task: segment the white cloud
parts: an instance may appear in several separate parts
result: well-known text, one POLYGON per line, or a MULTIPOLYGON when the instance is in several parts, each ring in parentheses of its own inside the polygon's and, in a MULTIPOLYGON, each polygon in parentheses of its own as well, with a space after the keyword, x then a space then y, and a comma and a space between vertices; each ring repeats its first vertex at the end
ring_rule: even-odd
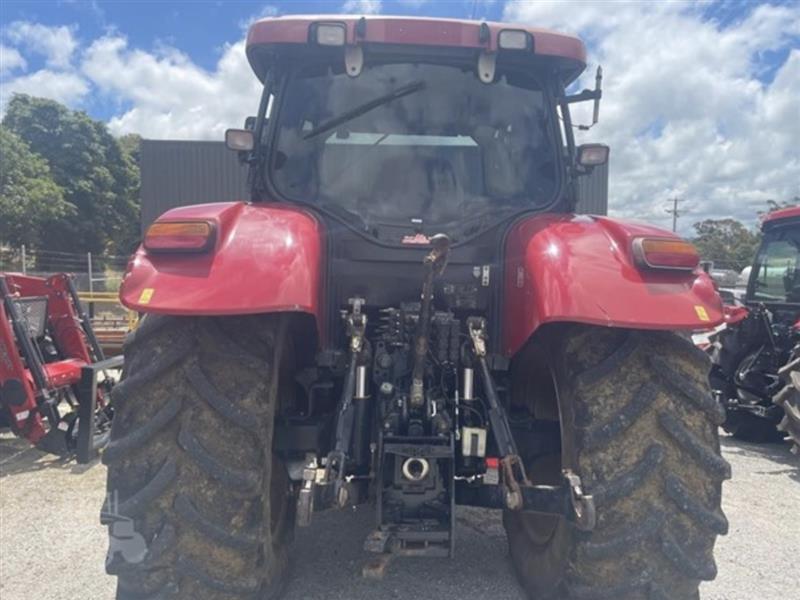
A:
POLYGON ((11 42, 17 46, 44 56, 49 67, 64 68, 69 66, 73 55, 78 46, 78 42, 74 34, 74 28, 66 26, 60 26, 52 27, 26 21, 15 21, 3 30, 4 36, 11 42))
POLYGON ((0 44, 0 75, 4 75, 18 69, 24 70, 27 66, 27 63, 17 49, 0 44))
POLYGON ((0 86, 0 116, 4 111, 5 107, 14 93, 22 93, 51 99, 67 105, 74 106, 80 104, 89 92, 89 84, 77 74, 53 71, 47 69, 43 69, 31 74, 22 76, 3 82, 0 86))
POLYGON ((132 106, 129 110, 112 118, 108 124, 113 132, 120 134, 134 132, 150 138, 205 139, 222 139, 225 129, 242 125, 246 116, 256 111, 261 87, 246 60, 243 41, 225 47, 214 71, 207 71, 197 66, 185 55, 174 49, 162 48, 158 54, 130 48, 125 37, 107 36, 94 41, 85 53, 81 68, 85 76, 89 78, 103 94, 132 106))
MULTIPOLYGON (((670 225, 666 201, 675 195, 684 198, 687 212, 679 228, 690 234, 690 223, 706 218, 731 216, 752 222, 765 199, 788 200, 800 193, 800 153, 796 150, 800 132, 796 91, 800 80, 800 51, 793 49, 770 84, 758 80, 766 69, 765 53, 795 47, 800 30, 800 7, 758 5, 743 19, 725 26, 702 17, 707 4, 582 2, 573 10, 564 12, 561 2, 519 2, 506 5, 504 18, 579 34, 589 43, 589 61, 604 66, 604 94, 599 125, 590 132, 578 134, 581 141, 604 141, 611 146, 610 206, 613 214, 670 225)), ((577 122, 586 122, 590 116, 590 106, 576 107, 577 122)), ((590 67, 581 79, 580 87, 592 87, 594 72, 590 67)))
POLYGON ((381 12, 382 8, 382 4, 381 0, 347 0, 341 7, 342 12, 346 13, 371 14, 377 14, 381 12))

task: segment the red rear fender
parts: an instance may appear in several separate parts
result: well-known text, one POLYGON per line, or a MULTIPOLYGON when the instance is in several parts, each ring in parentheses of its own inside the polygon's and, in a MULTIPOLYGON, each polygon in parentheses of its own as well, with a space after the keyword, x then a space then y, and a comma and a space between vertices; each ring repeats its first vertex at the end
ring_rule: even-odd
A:
POLYGON ((320 322, 321 265, 322 257, 321 226, 312 215, 299 209, 266 204, 237 202, 189 206, 171 210, 160 217, 159 221, 207 220, 216 224, 215 246, 204 253, 152 253, 140 247, 130 262, 120 290, 121 302, 135 311, 180 315, 222 315, 251 314, 280 311, 295 311, 312 314, 320 322))
POLYGON ((676 329, 695 330, 711 328, 723 322, 722 303, 708 275, 698 270, 694 272, 643 270, 634 264, 631 241, 639 236, 674 237, 672 233, 649 226, 615 221, 607 218, 569 215, 541 215, 524 220, 514 226, 507 239, 504 311, 504 351, 509 355, 514 354, 541 325, 551 322, 577 322, 615 327, 671 330, 676 329))

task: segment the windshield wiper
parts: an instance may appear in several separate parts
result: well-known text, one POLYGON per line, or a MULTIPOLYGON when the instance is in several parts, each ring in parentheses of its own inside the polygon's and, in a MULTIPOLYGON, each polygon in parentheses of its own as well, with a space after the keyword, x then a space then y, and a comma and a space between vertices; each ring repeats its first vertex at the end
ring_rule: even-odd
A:
POLYGON ((389 103, 395 100, 424 89, 426 85, 424 81, 417 81, 395 89, 388 93, 352 109, 320 125, 312 130, 303 137, 304 140, 308 140, 324 133, 358 117, 378 107, 389 103))

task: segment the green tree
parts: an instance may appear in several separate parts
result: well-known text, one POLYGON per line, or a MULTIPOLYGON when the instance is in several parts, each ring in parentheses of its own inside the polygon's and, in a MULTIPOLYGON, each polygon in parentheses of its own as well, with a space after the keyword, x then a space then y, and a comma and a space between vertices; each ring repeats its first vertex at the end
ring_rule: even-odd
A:
POLYGON ((75 213, 47 223, 44 227, 42 245, 45 249, 75 252, 114 253, 124 254, 129 252, 139 233, 139 211, 138 198, 139 178, 138 167, 133 156, 110 133, 104 123, 93 120, 83 112, 73 111, 54 101, 18 94, 10 100, 3 124, 27 143, 32 151, 42 156, 48 163, 53 180, 63 189, 65 200, 76 207, 75 213))
POLYGON ((137 134, 127 134, 118 138, 118 142, 120 145, 124 154, 134 161, 137 166, 140 160, 140 156, 141 136, 137 134))
POLYGON ((735 219, 727 218, 725 219, 708 219, 693 225, 697 235, 692 241, 698 249, 703 259, 714 261, 721 266, 740 270, 752 263, 760 240, 760 235, 757 231, 749 229, 742 223, 735 219))
POLYGON ((765 215, 770 213, 781 209, 786 208, 792 207, 800 205, 800 196, 795 196, 789 201, 766 200, 767 208, 765 211, 759 211, 759 215, 765 215))
POLYGON ((64 193, 61 187, 53 180, 47 162, 40 156, 32 152, 25 142, 0 124, 0 245, 5 244, 16 246, 26 245, 32 248, 39 246, 44 230, 52 224, 76 214, 75 207, 64 200, 64 193))

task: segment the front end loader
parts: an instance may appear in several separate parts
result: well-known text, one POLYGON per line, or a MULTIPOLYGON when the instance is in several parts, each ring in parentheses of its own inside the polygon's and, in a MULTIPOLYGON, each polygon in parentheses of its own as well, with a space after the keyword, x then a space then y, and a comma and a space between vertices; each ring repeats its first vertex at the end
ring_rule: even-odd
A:
POLYGON ((13 273, 0 273, 0 415, 5 423, 17 436, 24 437, 41 450, 62 456, 76 455, 79 463, 88 463, 108 441, 113 413, 109 395, 116 379, 112 374, 122 367, 122 356, 106 359, 93 331, 90 319, 84 311, 71 275, 59 274, 46 278, 13 273))
POLYGON ((586 67, 585 47, 577 38, 528 26, 435 19, 292 16, 256 22, 247 35, 247 57, 263 88, 257 113, 225 138, 249 170, 250 199, 173 209, 151 225, 122 282, 121 301, 146 317, 125 344, 126 377, 113 391, 117 414, 103 461, 108 465, 108 498, 101 517, 113 529, 107 570, 118 577, 117 598, 274 598, 287 580, 293 528, 309 526, 318 512, 371 503, 376 523, 363 548, 376 556, 459 557, 454 514, 460 504, 502 512, 515 571, 531 598, 694 599, 700 582, 716 576, 712 545, 729 527, 720 507, 721 485, 731 470, 720 454, 717 430, 725 415, 708 388, 708 359, 685 334, 722 323, 722 304, 693 247, 671 233, 649 226, 574 214, 577 181, 609 158, 607 146, 575 144, 570 106, 593 101, 595 122, 602 92, 599 69, 594 88, 573 95, 566 91, 586 67), (147 550, 129 561, 119 549, 113 526, 122 521, 146 542, 147 550))

